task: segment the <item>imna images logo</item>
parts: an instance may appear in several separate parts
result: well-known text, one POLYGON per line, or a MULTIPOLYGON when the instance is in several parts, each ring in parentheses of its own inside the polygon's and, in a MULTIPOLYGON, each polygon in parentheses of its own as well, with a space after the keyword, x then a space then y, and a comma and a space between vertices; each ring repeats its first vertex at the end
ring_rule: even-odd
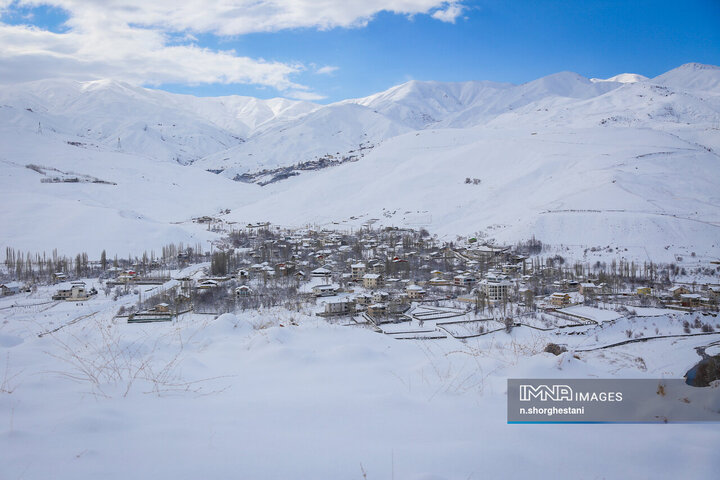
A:
POLYGON ((571 387, 567 385, 537 385, 537 386, 522 384, 519 389, 520 395, 520 401, 531 401, 536 398, 540 401, 573 401, 573 391, 571 387))

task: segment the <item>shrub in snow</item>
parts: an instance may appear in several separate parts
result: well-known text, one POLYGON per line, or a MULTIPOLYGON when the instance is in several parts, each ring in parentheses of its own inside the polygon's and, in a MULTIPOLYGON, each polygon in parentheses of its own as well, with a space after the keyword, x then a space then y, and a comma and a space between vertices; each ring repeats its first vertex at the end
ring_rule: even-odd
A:
POLYGON ((556 356, 560 355, 562 353, 567 351, 567 348, 563 346, 554 343, 550 343, 545 347, 544 352, 551 353, 556 356))

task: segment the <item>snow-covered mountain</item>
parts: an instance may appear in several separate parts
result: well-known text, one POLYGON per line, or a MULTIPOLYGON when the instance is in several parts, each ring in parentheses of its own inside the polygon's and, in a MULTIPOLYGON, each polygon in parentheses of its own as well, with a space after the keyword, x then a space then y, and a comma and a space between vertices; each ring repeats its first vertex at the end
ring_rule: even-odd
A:
POLYGON ((191 219, 207 214, 236 222, 267 220, 294 225, 313 223, 351 228, 368 221, 392 225, 424 226, 445 235, 480 232, 499 241, 511 242, 533 235, 548 242, 570 244, 580 252, 589 247, 613 245, 628 249, 628 255, 654 257, 685 251, 719 257, 720 225, 720 68, 689 63, 652 79, 626 73, 600 82, 566 71, 520 85, 485 82, 446 83, 412 81, 371 96, 323 106, 281 99, 261 100, 244 97, 195 98, 108 81, 94 82, 43 81, 0 89, 0 185, 3 204, 0 243, 25 250, 115 250, 121 255, 173 241, 205 241, 215 235, 191 219))
POLYGON ((106 80, 87 82, 64 80, 46 80, 7 87, 0 90, 0 103, 3 107, 3 121, 25 126, 26 130, 77 138, 73 140, 107 150, 131 153, 155 159, 170 159, 186 165, 215 151, 224 150, 241 143, 253 130, 270 121, 292 117, 310 112, 319 106, 310 103, 281 99, 261 100, 249 97, 236 96, 213 98, 200 98, 137 87, 121 82, 106 80))
POLYGON ((260 129, 248 138, 248 142, 228 150, 213 154, 199 161, 199 165, 232 178, 247 172, 257 172, 265 168, 285 167, 324 158, 355 158, 362 147, 373 147, 390 138, 406 132, 431 128, 459 128, 472 126, 487 122, 497 116, 534 103, 541 99, 556 98, 588 99, 622 86, 616 82, 594 83, 574 73, 562 72, 521 85, 481 82, 448 83, 411 81, 365 98, 349 100, 330 105, 299 118, 278 122, 260 129))

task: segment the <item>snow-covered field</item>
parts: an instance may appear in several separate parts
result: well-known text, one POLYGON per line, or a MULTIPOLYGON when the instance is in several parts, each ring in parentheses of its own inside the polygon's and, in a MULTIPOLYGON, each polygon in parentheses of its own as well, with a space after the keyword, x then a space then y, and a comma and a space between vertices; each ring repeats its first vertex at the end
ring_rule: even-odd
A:
POLYGON ((601 323, 602 322, 614 320, 622 316, 618 313, 613 311, 584 306, 573 306, 557 310, 560 312, 568 314, 601 323))
POLYGON ((241 312, 221 316, 186 314, 173 323, 133 324, 112 317, 120 305, 130 305, 138 298, 131 294, 114 301, 103 293, 82 304, 46 301, 52 288, 43 286, 36 293, 0 298, 0 371, 3 375, 0 397, 0 477, 9 479, 158 477, 165 478, 382 478, 437 479, 554 477, 556 471, 576 472, 578 478, 714 478, 720 463, 715 451, 720 437, 716 424, 626 425, 507 425, 506 420, 506 378, 681 378, 700 358, 693 348, 717 341, 717 335, 652 340, 599 350, 595 348, 626 340, 628 329, 652 335, 682 334, 683 320, 694 314, 675 313, 657 317, 623 318, 578 335, 520 327, 466 340, 397 340, 362 327, 332 325, 319 317, 277 309, 241 312), (567 346, 569 352, 556 356, 541 352, 549 341, 567 346), (628 455, 627 441, 631 437, 633 455, 628 455))

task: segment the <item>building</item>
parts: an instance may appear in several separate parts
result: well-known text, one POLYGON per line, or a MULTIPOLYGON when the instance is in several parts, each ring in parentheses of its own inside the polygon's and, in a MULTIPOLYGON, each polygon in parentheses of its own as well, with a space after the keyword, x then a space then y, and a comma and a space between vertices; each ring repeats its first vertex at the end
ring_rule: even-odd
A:
POLYGON ((219 283, 215 280, 211 279, 208 279, 203 281, 198 285, 197 289, 200 290, 210 290, 218 287, 219 283))
POLYGON ((236 298, 242 298, 250 296, 253 293, 251 288, 246 285, 238 286, 235 290, 235 294, 236 298))
POLYGON ((475 246, 466 250, 465 250, 464 254, 468 257, 483 262, 488 261, 495 258, 500 257, 505 254, 510 250, 510 247, 497 247, 486 245, 481 245, 479 246, 475 246))
POLYGON ((383 316, 387 314, 387 305, 383 303, 375 303, 367 307, 367 312, 371 317, 383 316))
POLYGON ((680 299, 681 295, 688 294, 691 292, 686 288, 682 286, 674 286, 669 289, 669 293, 676 299, 680 299))
POLYGON ((407 286, 405 290, 409 299, 414 300, 420 299, 424 298, 426 293, 424 289, 416 284, 412 284, 407 286))
POLYGON ((566 306, 570 304, 570 295, 566 293, 557 292, 550 295, 550 304, 556 307, 561 307, 566 306))
POLYGON ((54 300, 81 301, 86 300, 90 297, 90 293, 86 290, 86 286, 84 282, 72 282, 70 289, 62 289, 58 290, 52 298, 54 300))
POLYGON ((519 273, 521 269, 521 265, 515 264, 504 264, 501 266, 502 272, 503 274, 510 275, 514 275, 519 273))
POLYGON ((385 303, 389 301, 390 297, 389 293, 384 291, 377 291, 379 292, 374 292, 372 295, 372 302, 375 303, 385 303))
POLYGON ((355 297, 355 301, 357 305, 367 306, 373 303, 372 298, 372 296, 368 294, 360 294, 355 297))
POLYGON ((453 277, 453 283, 455 286, 472 287, 476 283, 477 279, 475 276, 467 274, 460 274, 462 275, 457 275, 453 277))
POLYGON ((67 277, 66 273, 62 272, 55 272, 53 275, 53 280, 56 282, 62 282, 66 280, 68 278, 67 277))
POLYGON ((637 294, 640 295, 651 295, 652 293, 652 288, 650 287, 638 287, 637 290, 637 294))
POLYGON ((370 289, 381 288, 384 284, 384 280, 382 274, 368 274, 363 275, 362 279, 364 287, 370 289))
POLYGON ((353 281, 362 281, 363 277, 366 272, 366 265, 363 263, 356 263, 351 265, 351 277, 353 281))
POLYGON ((323 267, 319 267, 321 268, 314 269, 311 273, 312 277, 319 278, 323 278, 327 279, 328 278, 332 275, 331 271, 323 267))
POLYGON ((336 285, 316 285, 312 287, 312 292, 316 297, 333 296, 337 294, 340 288, 336 285))
POLYGON ((380 262, 376 262, 370 265, 370 269, 371 273, 376 273, 381 274, 385 272, 385 263, 380 262))
POLYGON ((581 283, 579 286, 579 293, 583 295, 592 295, 597 293, 598 292, 598 288, 595 284, 587 282, 588 283, 581 283))
POLYGON ((694 294, 688 293, 686 294, 680 294, 680 300, 682 307, 696 307, 700 306, 701 300, 701 294, 694 294))
POLYGON ((326 316, 343 315, 350 315, 355 313, 355 302, 349 299, 341 299, 336 301, 326 302, 324 305, 324 310, 323 314, 326 316))
POLYGON ((490 302, 502 302, 507 300, 512 283, 505 277, 489 274, 479 282, 479 290, 484 293, 486 299, 490 302))
POLYGON ((24 286, 19 282, 11 282, 0 285, 0 295, 5 296, 12 295, 20 293, 24 286))
POLYGON ((135 279, 138 275, 136 271, 131 269, 129 270, 122 271, 117 275, 116 280, 119 281, 129 282, 135 279))
POLYGON ((170 305, 166 303, 159 303, 150 309, 150 311, 160 313, 170 313, 170 305))

